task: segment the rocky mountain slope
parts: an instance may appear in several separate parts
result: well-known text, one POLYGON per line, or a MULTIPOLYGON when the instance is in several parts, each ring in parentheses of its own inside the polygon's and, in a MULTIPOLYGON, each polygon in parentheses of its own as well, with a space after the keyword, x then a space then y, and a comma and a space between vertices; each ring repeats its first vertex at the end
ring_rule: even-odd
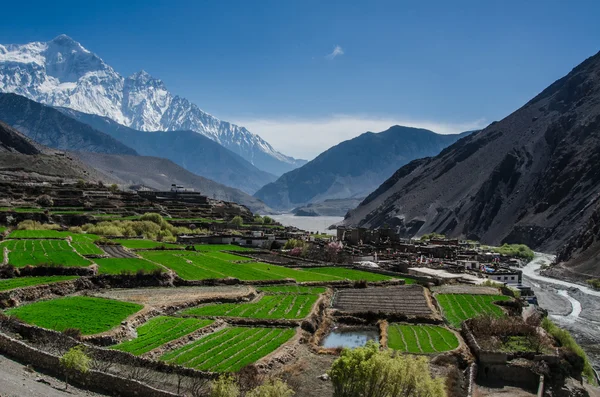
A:
POLYGON ((127 186, 132 185, 142 185, 159 190, 169 190, 173 183, 190 187, 214 199, 236 203, 246 206, 253 212, 265 214, 274 212, 258 199, 239 190, 218 183, 190 172, 169 160, 155 157, 105 154, 78 152, 73 155, 119 184, 127 186))
POLYGON ((555 250, 591 218, 600 191, 600 53, 588 59, 505 119, 460 140, 435 157, 414 161, 401 168, 346 217, 345 224, 376 227, 386 224, 397 226, 407 237, 434 231, 452 236, 479 239, 485 243, 520 242, 540 250, 555 250))
POLYGON ((0 92, 12 92, 48 105, 65 107, 84 112, 108 117, 117 122, 137 130, 148 131, 167 131, 190 130, 200 133, 239 155, 260 169, 279 175, 306 163, 278 153, 269 143, 242 127, 218 119, 203 111, 186 99, 170 93, 163 82, 142 71, 127 78, 123 77, 96 55, 66 35, 61 35, 48 42, 35 42, 22 45, 0 45, 0 92))
POLYGON ((103 153, 136 155, 136 151, 113 138, 85 124, 76 121, 53 108, 38 103, 18 95, 0 93, 0 119, 30 138, 43 145, 60 150, 76 150, 103 153))
POLYGON ((394 126, 380 133, 367 132, 355 138, 343 142, 329 149, 310 162, 299 168, 283 175, 276 181, 260 189, 255 195, 272 207, 286 210, 299 206, 331 199, 363 198, 374 190, 400 167, 414 159, 438 154, 441 150, 459 139, 463 135, 440 135, 428 130, 399 126, 394 126))
POLYGON ((73 118, 117 139, 136 150, 140 155, 166 158, 172 161, 191 172, 225 185, 240 189, 249 194, 253 193, 266 184, 275 180, 275 176, 260 170, 239 156, 204 136, 192 131, 161 131, 151 132, 135 130, 119 124, 108 118, 80 112, 65 108, 57 108, 66 115, 73 118))
POLYGON ((83 179, 97 181, 102 179, 96 170, 75 159, 60 152, 45 147, 33 141, 0 120, 0 180, 36 181, 40 182, 61 179, 83 179))

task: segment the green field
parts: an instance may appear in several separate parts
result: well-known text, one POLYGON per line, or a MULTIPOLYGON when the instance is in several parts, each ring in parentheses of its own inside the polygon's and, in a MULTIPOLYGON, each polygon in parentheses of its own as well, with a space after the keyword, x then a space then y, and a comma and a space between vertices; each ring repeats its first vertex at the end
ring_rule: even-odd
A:
POLYGON ((20 277, 8 279, 0 279, 0 291, 4 291, 19 288, 37 285, 41 285, 70 280, 78 278, 75 276, 49 276, 45 277, 20 277))
POLYGON ((181 348, 163 355, 160 359, 168 362, 200 370, 220 372, 235 372, 247 365, 255 362, 274 351, 295 335, 295 329, 231 327, 206 336, 181 348))
POLYGON ((7 227, 1 226, 0 227, 0 234, 3 234, 7 229, 7 227))
POLYGON ((114 349, 131 353, 135 355, 141 355, 150 351, 166 343, 184 336, 206 326, 210 325, 213 321, 190 318, 181 318, 175 317, 161 316, 149 320, 148 322, 137 328, 137 338, 124 342, 112 347, 114 349))
POLYGON ((154 249, 163 246, 167 248, 176 248, 183 249, 186 247, 181 245, 171 243, 167 243, 159 242, 151 240, 143 239, 116 239, 112 240, 120 244, 124 247, 132 249, 154 249))
POLYGON ((435 297, 442 309, 444 316, 451 325, 455 327, 460 327, 463 321, 482 315, 502 316, 504 311, 498 306, 492 303, 496 301, 507 301, 511 299, 510 297, 501 295, 480 295, 458 294, 438 294, 435 297))
POLYGON ((16 267, 23 267, 29 265, 43 265, 56 266, 79 267, 88 267, 91 263, 73 251, 73 250, 65 240, 39 240, 10 240, 0 243, 0 251, 4 246, 9 249, 8 263, 16 267))
POLYGON ((456 349, 459 345, 458 339, 455 334, 443 327, 431 325, 414 325, 390 324, 388 328, 388 347, 395 350, 410 353, 433 353, 449 351, 456 349))
POLYGON ((154 264, 143 259, 133 258, 103 258, 94 260, 99 266, 99 273, 104 274, 136 273, 141 270, 148 272, 151 272, 162 268, 154 264))
POLYGON ((88 242, 97 240, 101 237, 93 234, 75 233, 66 231, 48 230, 14 230, 9 234, 9 238, 14 239, 65 239, 70 236, 74 242, 81 241, 83 242, 86 241, 88 242))
POLYGON ((206 251, 204 252, 213 251, 253 251, 253 249, 231 244, 202 244, 198 245, 194 245, 194 248, 198 251, 206 251))
POLYGON ((41 301, 5 311, 10 315, 13 315, 26 322, 41 327, 61 331, 70 328, 79 328, 84 335, 96 334, 107 331, 115 327, 128 317, 140 310, 143 306, 136 304, 107 299, 81 296, 74 296, 45 301, 41 301))
POLYGON ((272 286, 256 287, 256 289, 268 295, 288 294, 307 295, 318 295, 324 293, 327 289, 324 287, 309 287, 294 285, 286 285, 284 286, 272 286))
POLYGON ((301 319, 306 317, 310 312, 313 306, 318 299, 318 295, 298 295, 291 294, 287 295, 271 295, 263 296, 258 302, 248 303, 237 303, 211 304, 185 310, 181 314, 200 317, 208 316, 227 317, 255 318, 262 319, 301 319))
POLYGON ((106 254, 99 247, 92 242, 84 241, 72 241, 71 245, 79 254, 84 255, 101 255, 106 254))
POLYGON ((240 261, 252 261, 252 259, 250 258, 232 254, 223 252, 218 252, 214 251, 216 252, 207 252, 203 253, 205 256, 231 262, 240 261))
POLYGON ((354 281, 362 280, 371 281, 380 281, 389 280, 393 279, 393 277, 385 275, 363 271, 352 269, 337 267, 325 267, 321 268, 315 268, 307 269, 308 272, 316 273, 324 275, 334 276, 342 279, 346 279, 354 281))

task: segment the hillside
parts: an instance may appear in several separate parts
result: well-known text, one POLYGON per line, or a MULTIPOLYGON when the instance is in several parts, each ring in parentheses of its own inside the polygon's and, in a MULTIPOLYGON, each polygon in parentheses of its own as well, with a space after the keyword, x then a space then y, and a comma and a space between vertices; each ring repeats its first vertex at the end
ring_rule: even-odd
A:
POLYGON ((600 192, 600 172, 597 167, 600 157, 600 54, 596 54, 575 68, 566 76, 554 83, 522 107, 501 121, 493 123, 483 130, 460 140, 435 157, 415 161, 401 168, 389 179, 363 201, 359 207, 347 214, 345 224, 376 227, 386 224, 397 226, 407 237, 435 231, 451 236, 478 239, 485 243, 520 242, 540 250, 555 250, 589 220, 600 192))
POLYGON ((19 95, 0 93, 0 119, 30 138, 43 145, 60 150, 71 150, 103 153, 137 155, 133 149, 106 134, 99 131, 85 124, 68 117, 55 109, 38 103, 19 95))
POLYGON ((242 190, 249 194, 256 192, 262 186, 276 179, 274 175, 260 170, 239 156, 210 139, 193 131, 158 131, 152 132, 140 131, 121 125, 106 117, 83 113, 65 108, 58 108, 64 114, 107 134, 133 148, 141 155, 166 158, 191 172, 225 185, 242 190))
POLYGON ((77 160, 60 152, 54 151, 36 143, 0 120, 0 180, 38 181, 40 182, 59 179, 83 179, 97 181, 102 179, 98 172, 77 160))
POLYGON ((119 184, 128 185, 141 185, 160 190, 169 190, 173 183, 190 187, 214 199, 236 203, 246 206, 253 212, 272 213, 272 210, 259 200, 237 189, 222 185, 213 181, 192 173, 170 161, 162 158, 142 156, 114 155, 78 152, 72 154, 119 184))
POLYGON ((355 138, 343 142, 329 149, 310 162, 299 168, 283 175, 276 181, 260 189, 255 196, 274 208, 287 209, 330 199, 364 198, 374 190, 400 167, 412 160, 438 154, 441 150, 459 139, 463 135, 440 135, 428 130, 399 126, 394 126, 380 133, 367 132, 355 138))

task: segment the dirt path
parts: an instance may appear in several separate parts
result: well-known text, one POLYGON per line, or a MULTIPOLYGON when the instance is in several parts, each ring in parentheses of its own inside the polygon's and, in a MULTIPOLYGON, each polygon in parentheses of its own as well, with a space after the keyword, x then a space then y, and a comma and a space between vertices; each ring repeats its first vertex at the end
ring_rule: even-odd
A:
POLYGON ((81 397, 103 397, 104 395, 79 389, 71 386, 68 391, 64 391, 64 382, 55 378, 35 372, 28 371, 26 367, 19 363, 11 360, 0 354, 0 397, 81 397))

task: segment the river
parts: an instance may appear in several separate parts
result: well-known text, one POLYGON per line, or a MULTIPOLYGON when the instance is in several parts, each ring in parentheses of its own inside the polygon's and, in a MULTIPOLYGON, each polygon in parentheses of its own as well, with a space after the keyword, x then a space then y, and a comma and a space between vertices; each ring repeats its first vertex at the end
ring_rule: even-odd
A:
POLYGON ((536 294, 540 306, 548 311, 550 318, 561 327, 569 330, 576 340, 586 352, 596 371, 600 371, 600 292, 585 286, 559 279, 542 276, 538 273, 543 265, 551 263, 554 259, 553 255, 536 253, 534 259, 522 268, 524 284, 531 286, 536 294))
POLYGON ((285 226, 293 226, 306 231, 325 234, 336 235, 336 230, 327 230, 328 227, 332 225, 340 222, 344 219, 343 217, 329 216, 306 217, 300 216, 296 216, 292 214, 284 214, 280 215, 271 215, 269 216, 285 226))

